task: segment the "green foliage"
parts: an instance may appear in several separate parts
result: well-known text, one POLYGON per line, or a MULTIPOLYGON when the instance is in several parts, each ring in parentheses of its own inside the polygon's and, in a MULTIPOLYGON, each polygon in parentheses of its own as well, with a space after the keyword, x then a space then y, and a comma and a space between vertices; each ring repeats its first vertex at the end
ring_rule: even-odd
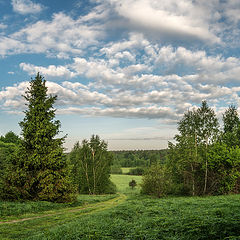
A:
POLYGON ((230 105, 228 109, 225 111, 223 115, 224 133, 231 132, 233 132, 239 127, 240 121, 238 114, 237 109, 234 105, 230 105))
POLYGON ((141 192, 144 194, 152 195, 157 197, 161 197, 165 196, 168 192, 171 185, 171 181, 169 177, 169 174, 167 170, 164 166, 160 165, 152 165, 145 173, 143 176, 141 185, 142 189, 141 192))
POLYGON ((14 155, 15 150, 16 152, 17 146, 17 145, 13 143, 8 143, 0 141, 0 193, 4 191, 3 188, 4 175, 5 175, 8 168, 11 163, 11 160, 14 155))
POLYGON ((240 150, 238 146, 229 148, 225 143, 221 143, 217 142, 218 143, 213 144, 209 150, 208 154, 210 173, 209 171, 210 179, 210 193, 215 194, 228 194, 234 192, 239 192, 239 186, 237 182, 240 176, 240 150))
POLYGON ((112 165, 111 168, 111 174, 122 174, 123 173, 120 165, 112 165))
POLYGON ((18 145, 20 144, 21 140, 16 134, 11 131, 7 133, 6 132, 5 136, 1 136, 0 139, 0 192, 1 192, 4 190, 2 189, 3 185, 3 179, 6 172, 8 168, 11 163, 11 160, 14 155, 14 153, 17 149, 18 145))
POLYGON ((13 131, 10 131, 6 133, 5 136, 2 136, 0 137, 0 141, 6 143, 11 143, 18 144, 22 141, 21 140, 13 131))
POLYGON ((74 196, 74 191, 71 185, 68 168, 66 162, 66 158, 64 157, 62 144, 63 144, 65 138, 56 138, 56 136, 59 132, 60 125, 60 121, 54 121, 55 111, 53 105, 56 100, 57 96, 48 96, 47 91, 46 82, 41 75, 37 74, 34 80, 30 81, 30 86, 27 90, 24 96, 27 102, 27 108, 24 119, 20 123, 23 138, 17 151, 11 161, 11 163, 4 178, 3 190, 1 193, 2 198, 15 200, 17 199, 44 200, 60 202, 71 201, 74 196))
POLYGON ((112 154, 107 151, 107 143, 99 138, 99 136, 93 135, 90 140, 83 140, 81 146, 77 142, 69 155, 69 160, 72 166, 72 174, 74 183, 78 186, 79 193, 98 194, 113 192, 114 190, 113 184, 111 183, 110 178, 111 165, 113 160, 112 154))
POLYGON ((224 112, 223 117, 223 130, 222 139, 224 143, 228 145, 228 147, 239 146, 240 144, 240 121, 239 116, 237 110, 235 106, 232 105, 224 112))
POLYGON ((135 180, 133 178, 132 181, 129 182, 129 186, 133 189, 135 188, 137 184, 135 180))
POLYGON ((215 170, 211 169, 211 177, 209 166, 210 164, 208 154, 210 148, 219 138, 219 124, 215 113, 213 109, 209 108, 206 101, 203 101, 201 106, 199 108, 186 112, 181 120, 178 124, 178 128, 179 134, 175 136, 176 144, 169 143, 169 152, 167 164, 173 180, 173 186, 179 189, 182 188, 182 192, 188 192, 192 195, 213 194, 212 187, 212 173, 213 175, 215 170))
POLYGON ((240 192, 240 163, 239 158, 240 151, 239 149, 240 123, 237 111, 234 106, 230 106, 223 115, 224 130, 220 135, 219 125, 214 111, 208 107, 207 102, 203 100, 201 108, 196 109, 186 112, 178 125, 179 134, 175 136, 176 144, 169 143, 169 153, 166 165, 170 173, 173 184, 172 187, 172 193, 177 194, 184 194, 199 195, 208 194, 208 195, 236 193, 240 192))
POLYGON ((165 161, 167 153, 167 149, 164 149, 160 150, 151 150, 123 151, 112 151, 114 158, 114 165, 119 165, 122 167, 133 167, 131 168, 138 167, 148 167, 153 164, 159 163, 163 163, 165 161))
POLYGON ((140 176, 144 174, 145 168, 141 167, 137 167, 135 168, 131 168, 127 174, 130 175, 136 175, 140 176))

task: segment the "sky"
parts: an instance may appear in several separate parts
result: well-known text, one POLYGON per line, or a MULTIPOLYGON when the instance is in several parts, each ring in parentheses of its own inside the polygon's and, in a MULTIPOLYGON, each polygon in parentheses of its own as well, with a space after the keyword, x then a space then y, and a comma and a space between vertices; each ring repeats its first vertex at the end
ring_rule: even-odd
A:
POLYGON ((67 135, 65 146, 69 152, 76 141, 90 138, 93 133, 108 142, 109 150, 151 149, 164 149, 177 132, 177 123, 182 117, 184 112, 200 105, 202 100, 207 100, 209 106, 213 108, 220 120, 226 108, 231 104, 239 107, 240 100, 240 0, 234 0, 67 0, 0 0, 0 136, 11 130, 20 135, 21 130, 18 124, 23 118, 26 106, 23 96, 30 81, 39 71, 47 81, 48 93, 59 97, 54 106, 57 110, 56 119, 60 120, 62 135, 67 135))

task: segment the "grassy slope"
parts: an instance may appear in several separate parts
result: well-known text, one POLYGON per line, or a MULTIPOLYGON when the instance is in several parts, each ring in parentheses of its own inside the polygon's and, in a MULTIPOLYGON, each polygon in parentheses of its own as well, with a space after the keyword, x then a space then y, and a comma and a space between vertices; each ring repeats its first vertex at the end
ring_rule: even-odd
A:
POLYGON ((16 218, 22 215, 28 216, 32 214, 40 213, 44 213, 45 211, 49 211, 60 210, 66 208, 71 208, 76 207, 83 206, 87 204, 97 203, 102 201, 106 201, 110 199, 115 197, 115 195, 102 195, 96 196, 82 195, 78 195, 77 200, 76 202, 72 203, 54 203, 45 201, 37 202, 32 201, 22 202, 10 202, 4 201, 0 202, 0 217, 1 221, 6 220, 10 218, 16 218))
POLYGON ((94 214, 95 216, 87 215, 72 222, 55 227, 44 233, 40 233, 36 236, 28 238, 31 239, 45 240, 47 239, 56 240, 60 239, 65 240, 72 239, 144 239, 148 240, 161 239, 170 239, 174 240, 179 239, 195 240, 234 239, 240 239, 240 213, 239 208, 240 195, 236 196, 197 198, 169 198, 160 200, 141 196, 129 199, 124 203, 114 208, 94 214))
POLYGON ((240 239, 240 195, 209 197, 202 198, 198 197, 185 197, 156 199, 139 195, 139 187, 132 191, 128 186, 133 177, 139 184, 141 177, 121 175, 113 175, 112 179, 117 185, 119 191, 128 195, 128 200, 110 209, 111 200, 105 207, 103 211, 94 211, 94 215, 86 214, 72 218, 67 215, 55 219, 51 218, 45 220, 38 223, 39 219, 9 226, 9 235, 3 235, 4 229, 0 226, 0 240, 4 236, 11 237, 11 239, 19 239, 16 228, 22 235, 23 239, 33 240, 40 239, 62 240, 75 239, 167 239, 227 239, 240 239), (31 228, 34 223, 38 228, 31 228))

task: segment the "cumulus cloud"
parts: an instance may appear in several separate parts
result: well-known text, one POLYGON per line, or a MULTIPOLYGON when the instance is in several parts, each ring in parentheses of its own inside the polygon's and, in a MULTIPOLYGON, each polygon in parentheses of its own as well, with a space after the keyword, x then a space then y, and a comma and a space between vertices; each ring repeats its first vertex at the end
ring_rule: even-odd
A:
POLYGON ((35 3, 30 0, 12 0, 11 3, 14 11, 20 14, 24 14, 22 15, 29 14, 35 14, 40 12, 44 9, 43 5, 39 4, 40 3, 35 3))
POLYGON ((20 63, 20 68, 25 71, 30 75, 36 75, 38 72, 43 75, 47 77, 47 76, 54 77, 59 77, 72 78, 76 75, 74 73, 70 71, 67 67, 63 66, 61 66, 49 65, 48 67, 36 66, 32 65, 34 64, 20 63))
POLYGON ((59 95, 59 106, 68 106, 61 110, 62 113, 75 113, 92 116, 102 116, 152 118, 163 118, 164 122, 175 123, 181 116, 184 111, 192 106, 200 104, 203 99, 205 99, 215 106, 220 106, 223 102, 226 104, 233 103, 238 104, 239 100, 239 90, 238 85, 240 73, 240 59, 235 57, 224 57, 221 55, 211 55, 203 50, 192 50, 182 47, 175 48, 171 45, 163 46, 149 42, 143 36, 134 33, 129 35, 129 39, 126 39, 122 42, 112 42, 107 44, 100 49, 101 54, 90 58, 78 57, 73 58, 73 61, 64 66, 55 66, 51 65, 47 67, 37 66, 25 63, 19 64, 22 69, 30 74, 34 74, 39 71, 47 76, 68 78, 69 80, 58 84, 52 85, 51 90, 55 89, 55 94, 59 95), (117 57, 117 55, 128 51, 134 58, 133 62, 117 57), (164 116, 162 110, 166 108, 171 109, 172 113, 164 116), (79 79, 84 79, 84 84, 78 80, 79 79), (74 77, 74 82, 69 81, 74 77))
POLYGON ((91 25, 84 24, 81 18, 75 20, 69 16, 63 13, 57 13, 53 15, 53 16, 51 21, 37 21, 36 23, 30 24, 26 27, 12 34, 5 36, 0 37, 0 55, 8 55, 24 53, 43 53, 50 57, 64 58, 68 58, 70 54, 74 54, 81 55, 86 48, 91 45, 96 45, 103 35, 103 31, 101 27, 97 24, 91 25))
MULTIPOLYGON (((64 13, 55 13, 49 21, 43 20, 30 24, 18 31, 7 36, 3 35, 0 38, 0 55, 27 53, 44 53, 48 57, 56 57, 61 59, 61 64, 40 66, 32 63, 23 62, 19 64, 20 69, 30 75, 35 75, 38 71, 53 82, 47 82, 49 94, 58 94, 57 105, 61 114, 80 114, 86 116, 107 116, 125 118, 138 118, 161 119, 165 123, 176 123, 184 111, 199 104, 204 98, 219 110, 222 104, 239 103, 240 59, 236 57, 225 57, 216 51, 215 44, 221 43, 221 30, 227 30, 225 23, 220 24, 224 16, 231 27, 239 22, 234 1, 226 0, 224 4, 217 0, 211 1, 170 0, 165 1, 135 0, 104 0, 96 1, 97 5, 86 15, 73 18, 64 13), (198 49, 193 47, 192 40, 213 44, 214 48, 211 52, 208 47, 205 51, 202 42, 198 49), (107 34, 115 29, 120 29, 116 38, 106 38, 107 34), (180 46, 174 42, 176 38, 190 43, 189 48, 184 44, 180 46), (227 10, 222 7, 227 5, 231 7, 227 10), (169 39, 168 44, 162 39, 169 39), (155 36, 159 36, 157 42, 155 36)), ((19 97, 23 92, 23 86, 27 87, 23 83, 12 87, 7 87, 0 91, 0 100, 5 107, 13 110, 23 105, 19 97)))

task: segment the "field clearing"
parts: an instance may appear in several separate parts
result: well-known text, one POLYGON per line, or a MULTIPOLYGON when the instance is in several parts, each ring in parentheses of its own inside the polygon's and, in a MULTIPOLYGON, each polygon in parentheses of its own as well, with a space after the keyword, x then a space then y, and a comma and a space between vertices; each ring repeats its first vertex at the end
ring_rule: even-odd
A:
POLYGON ((142 176, 125 175, 117 174, 112 174, 111 176, 111 180, 115 183, 117 187, 117 191, 126 194, 139 194, 140 192, 140 185, 142 180, 142 176), (132 190, 130 186, 129 188, 129 182, 133 180, 135 180, 137 184, 137 186, 133 189, 132 190))
MULTIPOLYGON (((169 197, 160 199, 141 195, 139 194, 140 188, 139 184, 133 191, 127 184, 133 179, 140 183, 141 181, 141 176, 118 175, 111 175, 111 179, 117 186, 120 195, 106 195, 96 196, 80 195, 78 201, 79 206, 65 208, 59 203, 59 209, 53 210, 57 214, 27 221, 10 224, 0 224, 0 239, 52 240, 103 239, 116 240, 120 239, 147 240, 156 240, 160 239, 173 240, 206 240, 229 239, 240 240, 240 195, 219 196, 211 197, 169 197), (91 204, 80 206, 83 201, 89 201, 91 204)), ((16 215, 14 216, 7 216, 7 218, 18 218, 16 215)))
MULTIPOLYGON (((156 240, 160 239, 173 240, 195 240, 240 239, 240 195, 209 197, 199 198, 201 197, 179 197, 159 199, 143 196, 135 194, 130 196, 126 201, 112 208, 75 218, 71 221, 62 221, 50 228, 44 229, 39 228, 37 231, 28 231, 29 237, 23 238, 27 240, 55 240, 100 239, 118 240, 122 239, 145 240, 156 240)), ((26 228, 30 226, 24 224, 19 226, 19 228, 26 228)), ((49 224, 46 221, 45 225, 49 224)))
POLYGON ((133 169, 134 168, 127 167, 122 167, 121 170, 122 168, 122 173, 125 174, 126 174, 131 170, 129 169, 133 169))

